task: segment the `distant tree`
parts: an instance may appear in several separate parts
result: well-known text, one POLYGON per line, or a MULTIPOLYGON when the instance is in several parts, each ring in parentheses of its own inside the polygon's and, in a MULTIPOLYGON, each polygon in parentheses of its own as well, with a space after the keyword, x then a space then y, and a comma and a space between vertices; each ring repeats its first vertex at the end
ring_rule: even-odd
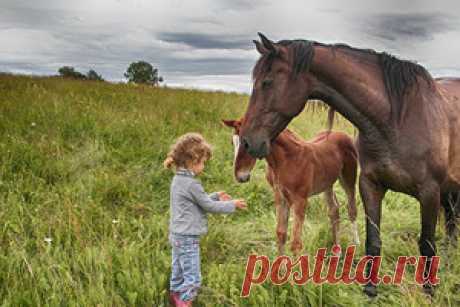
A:
POLYGON ((75 70, 74 67, 68 66, 64 66, 60 68, 59 68, 58 72, 60 75, 61 76, 65 78, 69 78, 85 80, 87 77, 83 74, 75 70))
POLYGON ((137 61, 139 62, 134 62, 130 64, 125 74, 124 75, 128 80, 130 82, 148 84, 156 86, 161 82, 163 82, 163 77, 158 76, 158 69, 154 69, 150 63, 143 61, 137 61))
POLYGON ((90 69, 87 74, 86 77, 88 80, 103 81, 104 81, 104 80, 101 75, 100 75, 95 71, 92 69, 90 69))

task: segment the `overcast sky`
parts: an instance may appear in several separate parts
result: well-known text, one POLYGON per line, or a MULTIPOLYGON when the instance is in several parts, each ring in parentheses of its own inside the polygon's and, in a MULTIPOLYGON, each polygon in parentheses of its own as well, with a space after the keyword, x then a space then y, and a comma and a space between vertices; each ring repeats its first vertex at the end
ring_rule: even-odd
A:
POLYGON ((83 72, 93 68, 108 80, 121 81, 129 63, 139 60, 145 60, 157 67, 168 85, 249 92, 251 85, 251 70, 258 56, 252 42, 259 30, 273 40, 302 38, 328 43, 346 43, 353 46, 369 48, 392 53, 402 58, 414 60, 425 66, 435 76, 447 75, 460 76, 460 1, 390 0, 383 1, 361 0, 350 1, 336 0, 306 1, 252 0, 129 0, 0 0, 0 71, 31 74, 55 74, 58 68, 64 65, 70 65, 83 72))

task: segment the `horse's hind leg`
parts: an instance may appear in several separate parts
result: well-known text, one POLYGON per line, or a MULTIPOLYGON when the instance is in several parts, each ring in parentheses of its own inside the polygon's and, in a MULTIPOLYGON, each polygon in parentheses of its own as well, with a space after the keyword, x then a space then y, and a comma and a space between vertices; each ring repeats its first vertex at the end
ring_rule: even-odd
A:
POLYGON ((331 185, 331 187, 327 189, 324 193, 325 200, 328 207, 328 215, 330 220, 332 233, 333 242, 334 246, 338 244, 338 235, 340 219, 339 214, 339 205, 337 201, 334 193, 331 185))
POLYGON ((341 175, 339 177, 339 181, 341 185, 345 191, 348 200, 347 205, 349 219, 352 225, 353 239, 355 244, 359 245, 360 243, 357 224, 356 220, 357 216, 357 210, 355 198, 356 190, 357 164, 355 159, 351 159, 349 162, 344 165, 341 175))
POLYGON ((456 192, 452 193, 445 193, 441 195, 441 203, 444 209, 445 215, 445 228, 447 236, 449 243, 453 245, 453 246, 457 246, 458 228, 458 219, 460 216, 460 192, 456 192))

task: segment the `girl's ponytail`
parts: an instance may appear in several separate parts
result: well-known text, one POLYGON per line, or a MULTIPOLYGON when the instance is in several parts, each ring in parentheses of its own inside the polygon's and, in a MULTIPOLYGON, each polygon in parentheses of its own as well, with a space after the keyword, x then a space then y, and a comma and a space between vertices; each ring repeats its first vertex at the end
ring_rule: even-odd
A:
POLYGON ((174 164, 174 159, 170 156, 169 156, 164 160, 163 164, 164 168, 169 169, 171 169, 174 164))

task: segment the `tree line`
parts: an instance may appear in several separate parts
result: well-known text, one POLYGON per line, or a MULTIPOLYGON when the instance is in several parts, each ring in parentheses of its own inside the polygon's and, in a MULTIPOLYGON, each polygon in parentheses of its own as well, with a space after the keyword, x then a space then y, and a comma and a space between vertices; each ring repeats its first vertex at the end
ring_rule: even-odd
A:
MULTIPOLYGON (((158 69, 154 68, 151 64, 145 61, 137 61, 139 62, 134 62, 129 65, 124 75, 128 82, 140 84, 146 84, 156 86, 160 83, 164 81, 163 77, 159 76, 158 69)), ((63 66, 58 69, 58 72, 61 77, 82 80, 105 81, 102 76, 95 71, 96 70, 91 69, 85 74, 78 71, 72 66, 63 66)))

